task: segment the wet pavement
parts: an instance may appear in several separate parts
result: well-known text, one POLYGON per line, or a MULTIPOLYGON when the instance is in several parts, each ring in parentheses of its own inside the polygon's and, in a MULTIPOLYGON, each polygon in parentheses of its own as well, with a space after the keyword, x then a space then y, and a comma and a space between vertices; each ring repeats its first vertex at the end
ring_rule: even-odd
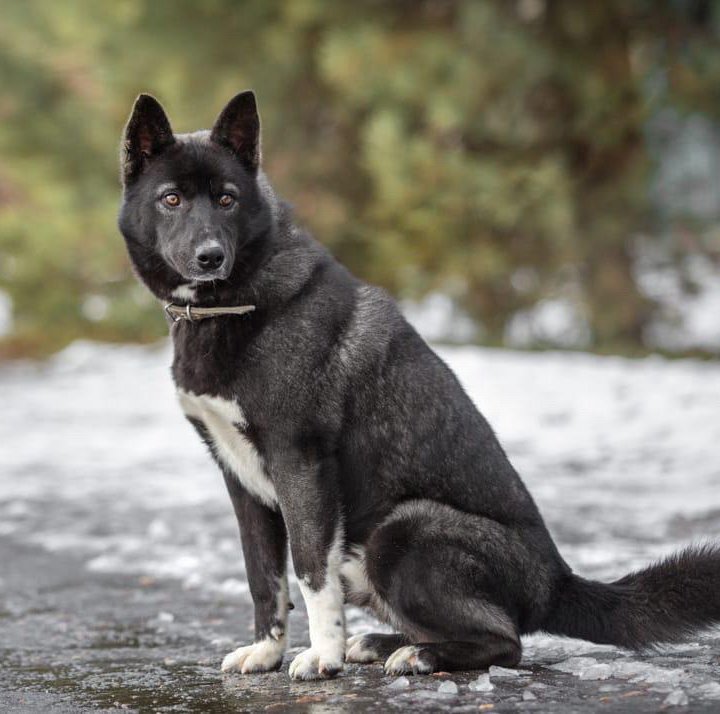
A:
MULTIPOLYGON (((422 711, 654 712, 661 709, 712 712, 720 711, 720 634, 644 656, 545 635, 527 638, 520 672, 456 673, 406 679, 385 677, 380 665, 350 665, 334 682, 291 682, 287 676, 288 656, 281 672, 264 675, 219 674, 222 655, 251 638, 252 613, 232 512, 220 478, 180 417, 170 386, 168 347, 138 348, 77 344, 45 365, 16 365, 0 368, 0 390, 4 408, 0 420, 0 712, 90 712, 122 709, 141 712, 335 712, 422 711)), ((498 351, 459 349, 442 352, 489 417, 533 491, 566 558, 584 575, 610 579, 687 543, 720 536, 720 365, 658 360, 631 361, 570 355, 521 355, 498 351)), ((292 586, 296 609, 291 615, 291 654, 307 641, 306 619, 297 587, 292 586)), ((372 619, 352 607, 348 612, 350 633, 374 629, 372 619)))

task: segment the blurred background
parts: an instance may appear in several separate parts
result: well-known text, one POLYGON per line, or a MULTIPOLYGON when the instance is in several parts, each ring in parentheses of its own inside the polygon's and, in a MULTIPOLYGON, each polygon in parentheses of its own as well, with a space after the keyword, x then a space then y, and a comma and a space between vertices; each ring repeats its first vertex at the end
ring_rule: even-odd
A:
MULTIPOLYGON (((138 92, 151 92, 163 102, 178 133, 210 126, 228 99, 242 89, 255 88, 262 113, 266 172, 306 226, 360 277, 392 290, 419 331, 432 341, 489 420, 536 499, 565 558, 582 575, 611 580, 687 544, 720 539, 720 359, 720 317, 720 0, 172 0, 3 0, 0 6, 0 363, 0 580, 0 711, 143 711, 234 712, 238 711, 357 712, 387 710, 396 694, 379 668, 357 670, 318 691, 315 683, 288 685, 286 671, 265 679, 219 676, 219 662, 229 650, 252 639, 252 605, 232 510, 220 475, 177 407, 168 369, 172 356, 162 309, 133 275, 115 222, 120 195, 118 156, 122 129, 138 92), (646 358, 599 357, 581 351, 646 358)), ((482 695, 469 691, 463 674, 459 703, 520 702, 520 685, 543 678, 531 695, 550 711, 571 712, 593 708, 651 711, 690 700, 694 711, 718 712, 720 638, 711 635, 674 650, 638 655, 570 640, 528 638, 524 665, 535 673, 482 695), (612 686, 586 675, 600 661, 612 686)), ((403 700, 412 712, 438 694, 436 679, 414 680, 403 700)), ((293 579, 292 647, 308 642, 302 599, 293 579)), ((378 628, 365 613, 348 608, 350 633, 378 628)))
POLYGON ((153 341, 167 329, 153 298, 134 280, 115 221, 119 194, 117 159, 120 134, 136 94, 152 92, 164 103, 177 132, 210 126, 226 100, 249 86, 258 92, 263 122, 266 172, 314 235, 363 278, 390 288, 425 325, 433 339, 530 348, 551 346, 628 354, 656 351, 720 355, 720 3, 712 0, 608 0, 586 4, 570 0, 365 0, 260 0, 90 1, 4 0, 0 28, 0 356, 49 354, 79 337, 116 341, 153 341))

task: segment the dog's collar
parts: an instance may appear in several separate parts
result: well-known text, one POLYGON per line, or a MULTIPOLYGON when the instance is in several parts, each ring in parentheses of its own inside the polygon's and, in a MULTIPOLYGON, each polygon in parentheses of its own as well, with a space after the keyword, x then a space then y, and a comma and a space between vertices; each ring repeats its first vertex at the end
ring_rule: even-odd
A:
POLYGON ((226 315, 242 315, 253 311, 256 309, 254 305, 249 305, 225 307, 198 307, 188 304, 184 306, 175 304, 171 302, 165 305, 164 310, 173 323, 183 320, 194 322, 208 318, 226 315))

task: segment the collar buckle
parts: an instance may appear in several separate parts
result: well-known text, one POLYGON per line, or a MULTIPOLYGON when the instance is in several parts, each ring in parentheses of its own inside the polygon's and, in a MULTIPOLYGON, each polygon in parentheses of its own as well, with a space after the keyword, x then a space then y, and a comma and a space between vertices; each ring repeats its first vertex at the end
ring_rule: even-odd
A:
POLYGON ((169 319, 174 323, 176 323, 182 319, 178 314, 172 312, 172 308, 177 307, 174 303, 170 302, 164 306, 164 310, 169 319))

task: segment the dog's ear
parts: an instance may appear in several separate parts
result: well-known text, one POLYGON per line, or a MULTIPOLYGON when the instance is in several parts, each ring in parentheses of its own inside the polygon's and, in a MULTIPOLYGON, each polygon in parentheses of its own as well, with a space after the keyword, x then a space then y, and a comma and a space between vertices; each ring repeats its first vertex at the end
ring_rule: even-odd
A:
POLYGON ((175 142, 172 130, 166 114, 159 102, 152 95, 140 94, 136 100, 126 127, 121 152, 121 167, 123 183, 127 185, 136 179, 143 171, 151 159, 175 142))
POLYGON ((252 173, 256 172, 260 164, 260 122, 254 93, 250 91, 245 91, 232 98, 219 115, 211 132, 212 141, 231 150, 246 169, 252 173))

